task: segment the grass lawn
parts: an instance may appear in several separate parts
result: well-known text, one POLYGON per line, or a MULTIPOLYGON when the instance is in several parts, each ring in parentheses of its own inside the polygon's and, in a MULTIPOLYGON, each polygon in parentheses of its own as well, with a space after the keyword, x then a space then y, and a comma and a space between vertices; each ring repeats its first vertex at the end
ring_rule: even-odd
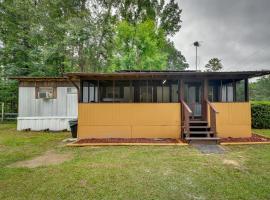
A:
POLYGON ((188 200, 193 199, 246 199, 255 200, 270 199, 270 145, 259 145, 225 146, 226 153, 220 155, 214 154, 206 155, 189 146, 136 146, 114 147, 85 147, 81 148, 65 147, 61 141, 70 135, 66 133, 16 132, 15 124, 1 124, 0 129, 0 199, 103 199, 107 200, 114 199, 141 199, 145 200, 152 199, 178 199, 188 200), (15 162, 30 159, 43 154, 48 151, 53 151, 63 154, 74 154, 73 159, 57 165, 43 166, 35 168, 10 168, 9 165, 15 162))
POLYGON ((253 129, 253 132, 256 133, 269 137, 270 137, 270 129, 253 129))

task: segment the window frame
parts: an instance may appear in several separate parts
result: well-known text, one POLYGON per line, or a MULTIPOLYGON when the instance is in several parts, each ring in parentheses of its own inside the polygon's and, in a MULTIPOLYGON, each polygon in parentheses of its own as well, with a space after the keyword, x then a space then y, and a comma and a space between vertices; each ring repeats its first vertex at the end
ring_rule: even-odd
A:
POLYGON ((57 87, 49 86, 36 86, 35 89, 35 98, 38 99, 57 99, 57 87), (40 90, 43 89, 48 89, 52 90, 52 97, 48 98, 41 98, 39 94, 40 94, 40 90))

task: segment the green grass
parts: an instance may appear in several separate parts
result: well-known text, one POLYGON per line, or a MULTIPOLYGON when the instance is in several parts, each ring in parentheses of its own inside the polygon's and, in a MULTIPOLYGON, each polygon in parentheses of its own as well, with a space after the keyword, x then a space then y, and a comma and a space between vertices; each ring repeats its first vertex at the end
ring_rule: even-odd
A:
POLYGON ((192 147, 188 146, 139 146, 117 147, 91 147, 75 148, 63 146, 62 139, 67 138, 69 134, 63 133, 17 132, 14 124, 1 124, 0 129, 0 199, 107 199, 141 199, 145 200, 152 199, 182 199, 186 200, 193 199, 251 199, 270 199, 270 145, 257 145, 227 146, 225 154, 220 155, 214 154, 208 155, 202 154, 192 147), (62 153, 68 152, 74 154, 74 158, 59 165, 45 166, 32 169, 24 168, 9 168, 8 165, 17 161, 29 159, 42 154, 48 150, 52 150, 62 153), (224 164, 224 159, 237 162, 238 166, 224 164))
POLYGON ((259 134, 263 135, 267 137, 270 137, 270 129, 253 129, 253 132, 259 134))

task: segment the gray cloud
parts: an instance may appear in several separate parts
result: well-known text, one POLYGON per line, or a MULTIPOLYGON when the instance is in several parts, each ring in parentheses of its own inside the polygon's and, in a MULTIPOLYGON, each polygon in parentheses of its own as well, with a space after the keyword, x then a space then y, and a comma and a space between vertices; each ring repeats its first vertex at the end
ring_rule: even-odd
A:
POLYGON ((182 51, 190 65, 190 69, 195 69, 195 50, 192 44, 195 41, 202 41, 202 45, 199 49, 199 66, 201 70, 210 58, 217 57, 221 59, 224 66, 224 70, 257 70, 266 69, 270 70, 270 0, 184 0, 178 0, 179 6, 183 9, 182 16, 182 27, 178 33, 172 38, 177 48, 182 51))

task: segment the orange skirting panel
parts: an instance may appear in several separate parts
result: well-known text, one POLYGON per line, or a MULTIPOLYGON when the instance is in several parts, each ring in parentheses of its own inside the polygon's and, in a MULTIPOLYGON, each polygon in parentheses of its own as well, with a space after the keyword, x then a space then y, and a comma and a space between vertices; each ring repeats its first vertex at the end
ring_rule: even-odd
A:
POLYGON ((251 137, 251 110, 250 103, 248 102, 235 102, 231 103, 213 103, 219 113, 217 115, 217 133, 218 137, 224 138, 229 137, 251 137))
POLYGON ((134 126, 132 129, 132 138, 180 138, 180 126, 134 126))
POLYGON ((80 138, 179 138, 180 134, 180 103, 105 103, 97 103, 93 104, 79 103, 78 136, 80 138))
POLYGON ((131 127, 129 126, 79 126, 79 131, 78 129, 80 139, 85 138, 131 138, 131 127))

